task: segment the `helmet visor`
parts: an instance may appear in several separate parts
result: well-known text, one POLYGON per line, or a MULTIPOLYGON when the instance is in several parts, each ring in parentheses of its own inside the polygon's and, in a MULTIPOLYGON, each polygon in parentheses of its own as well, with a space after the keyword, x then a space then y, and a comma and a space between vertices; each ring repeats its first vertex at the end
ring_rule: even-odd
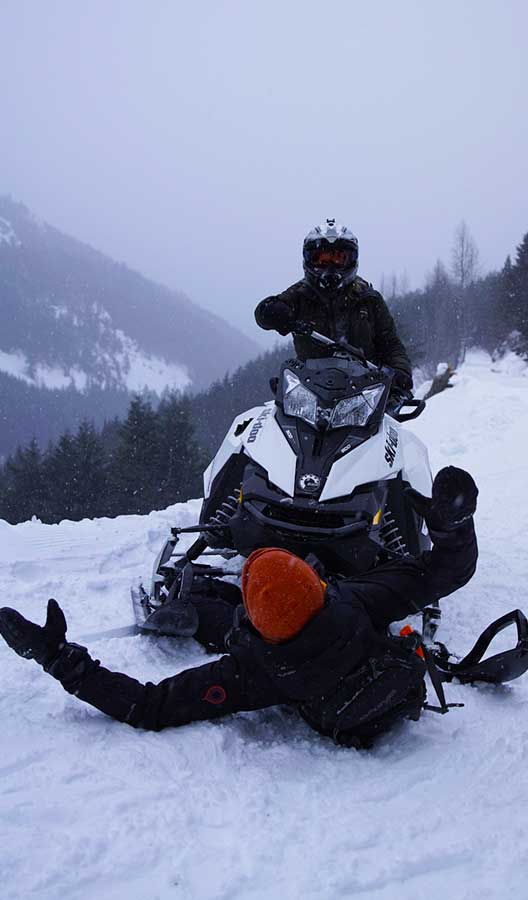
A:
POLYGON ((348 270, 352 268, 356 265, 358 256, 357 250, 353 245, 349 244, 345 246, 324 241, 320 243, 309 245, 305 248, 304 256, 306 262, 310 268, 317 269, 348 270))
POLYGON ((313 255, 313 262, 316 267, 324 267, 331 266, 339 268, 347 268, 350 263, 351 254, 348 250, 328 248, 330 249, 318 249, 313 255))

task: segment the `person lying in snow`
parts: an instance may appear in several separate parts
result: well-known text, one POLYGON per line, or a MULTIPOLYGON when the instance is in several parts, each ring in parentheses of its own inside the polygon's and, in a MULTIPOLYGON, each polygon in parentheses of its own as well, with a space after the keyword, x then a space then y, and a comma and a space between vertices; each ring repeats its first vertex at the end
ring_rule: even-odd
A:
POLYGON ((476 508, 477 488, 470 474, 450 466, 437 474, 430 499, 409 488, 411 502, 427 521, 434 547, 417 558, 398 558, 366 574, 325 585, 306 562, 284 550, 268 548, 255 551, 244 564, 241 589, 222 580, 192 594, 199 622, 195 637, 204 647, 224 654, 220 658, 155 683, 144 684, 124 674, 111 672, 91 658, 86 648, 66 641, 66 620, 56 600, 49 600, 45 627, 40 627, 10 608, 0 609, 0 632, 8 644, 22 657, 33 659, 62 684, 65 690, 113 717, 132 726, 155 730, 281 704, 293 705, 314 729, 347 746, 370 746, 372 739, 402 717, 418 718, 425 702, 425 660, 416 653, 417 642, 387 636, 387 627, 467 584, 476 569, 477 547, 472 517, 476 508))
POLYGON ((411 364, 406 350, 397 333, 395 323, 381 294, 368 282, 358 275, 358 240, 348 227, 337 224, 334 219, 327 219, 325 223, 310 231, 303 243, 304 278, 277 295, 267 297, 259 303, 255 311, 256 323, 265 330, 275 330, 283 336, 293 331, 295 351, 301 360, 323 356, 328 351, 307 334, 308 326, 337 342, 341 339, 363 350, 367 358, 378 365, 387 365, 395 370, 393 385, 395 390, 410 392, 413 386, 411 364))

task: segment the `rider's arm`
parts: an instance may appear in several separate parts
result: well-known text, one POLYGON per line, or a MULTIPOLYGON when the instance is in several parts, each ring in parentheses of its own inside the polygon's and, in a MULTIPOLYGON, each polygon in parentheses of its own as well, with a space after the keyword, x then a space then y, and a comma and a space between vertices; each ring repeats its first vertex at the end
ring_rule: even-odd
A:
POLYGON ((258 325, 265 330, 275 330, 284 335, 288 334, 299 315, 299 304, 300 300, 298 282, 280 294, 268 297, 260 302, 255 311, 255 318, 258 325))
POLYGON ((398 336, 393 318, 382 296, 377 292, 373 292, 375 319, 375 325, 374 342, 377 355, 380 362, 393 368, 406 375, 410 382, 400 386, 412 390, 412 366, 410 360, 403 344, 398 336))
POLYGON ((263 708, 284 701, 266 684, 260 684, 254 674, 250 673, 231 655, 225 655, 213 662, 184 671, 157 684, 149 683, 144 684, 126 675, 108 670, 90 657, 86 649, 66 643, 57 660, 48 671, 60 681, 65 690, 110 716, 134 727, 158 731, 166 727, 184 725, 193 721, 214 719, 239 711, 263 708))
POLYGON ((478 552, 472 517, 457 529, 449 532, 432 532, 433 549, 425 552, 418 559, 406 558, 391 561, 366 574, 343 581, 339 586, 340 591, 355 599, 360 598, 375 626, 383 628, 394 621, 398 621, 421 610, 435 601, 450 594, 467 583, 475 572, 478 552))

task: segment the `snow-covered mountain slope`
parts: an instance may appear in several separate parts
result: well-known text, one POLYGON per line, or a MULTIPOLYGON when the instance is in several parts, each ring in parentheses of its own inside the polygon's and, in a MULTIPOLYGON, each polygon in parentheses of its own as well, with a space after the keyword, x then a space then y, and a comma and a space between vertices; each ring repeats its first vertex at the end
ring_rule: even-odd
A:
MULTIPOLYGON (((404 723, 367 753, 341 749, 312 732, 296 715, 277 708, 153 734, 136 731, 109 719, 70 696, 32 662, 23 661, 2 644, 1 755, 0 881, 4 900, 34 897, 44 900, 185 900, 221 898, 236 900, 367 897, 371 900, 446 900, 503 900, 526 897, 528 770, 528 677, 505 687, 448 686, 449 699, 467 704, 443 717, 425 713, 419 723, 404 723)), ((447 463, 468 467, 481 487, 477 523, 481 555, 477 574, 469 585, 445 601, 441 639, 462 654, 491 620, 514 607, 528 608, 527 513, 528 466, 525 449, 528 396, 526 369, 493 371, 489 358, 474 353, 460 370, 455 388, 432 399, 422 417, 410 426, 428 442, 434 472, 447 463)), ((194 501, 152 515, 44 526, 35 521, 12 527, 0 522, 1 601, 42 622, 47 597, 54 596, 63 604, 69 621, 69 637, 82 643, 86 634, 130 623, 129 584, 149 568, 170 524, 190 524, 200 508, 194 501)), ((133 637, 86 641, 104 664, 143 679, 156 680, 204 660, 204 652, 192 641, 133 637)))
POLYGON ((34 217, 26 207, 5 196, 0 196, 0 301, 2 312, 2 329, 0 335, 0 370, 35 386, 49 389, 71 387, 81 391, 91 388, 118 388, 136 391, 146 387, 160 393, 166 388, 181 388, 191 384, 203 387, 259 353, 259 347, 222 319, 198 307, 181 293, 159 285, 34 217))

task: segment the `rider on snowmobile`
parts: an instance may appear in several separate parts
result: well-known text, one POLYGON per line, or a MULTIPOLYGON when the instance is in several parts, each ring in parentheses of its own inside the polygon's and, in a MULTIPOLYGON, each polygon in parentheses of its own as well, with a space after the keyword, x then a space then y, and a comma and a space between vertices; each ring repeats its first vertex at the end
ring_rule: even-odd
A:
POLYGON ((310 328, 337 341, 343 339, 354 346, 361 348, 369 360, 379 365, 387 365, 395 370, 394 385, 403 391, 412 391, 412 367, 406 351, 397 334, 393 319, 381 294, 358 274, 358 239, 347 226, 337 224, 335 219, 327 219, 325 223, 309 232, 303 243, 303 264, 305 277, 281 293, 262 300, 256 308, 255 317, 259 326, 266 330, 275 330, 284 335, 294 331, 294 343, 297 356, 302 360, 323 356, 326 351, 305 333, 310 328))

